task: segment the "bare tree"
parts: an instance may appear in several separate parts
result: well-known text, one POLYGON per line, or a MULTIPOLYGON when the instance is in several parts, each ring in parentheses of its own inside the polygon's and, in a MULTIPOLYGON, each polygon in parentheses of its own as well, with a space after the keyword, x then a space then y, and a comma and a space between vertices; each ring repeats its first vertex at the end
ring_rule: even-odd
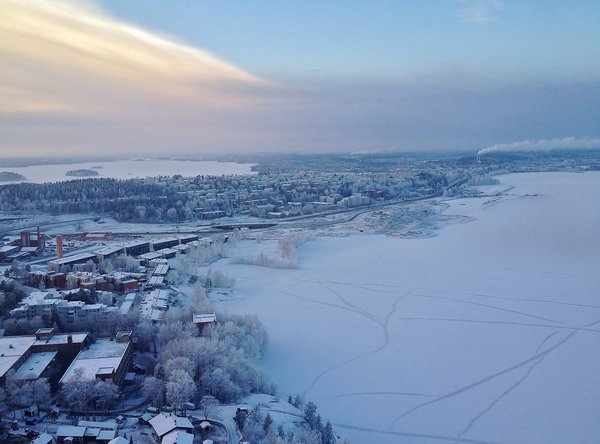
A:
POLYGON ((218 402, 216 398, 210 395, 206 395, 202 397, 200 405, 203 411, 204 417, 205 415, 205 420, 208 420, 209 415, 213 414, 215 411, 218 404, 218 402))

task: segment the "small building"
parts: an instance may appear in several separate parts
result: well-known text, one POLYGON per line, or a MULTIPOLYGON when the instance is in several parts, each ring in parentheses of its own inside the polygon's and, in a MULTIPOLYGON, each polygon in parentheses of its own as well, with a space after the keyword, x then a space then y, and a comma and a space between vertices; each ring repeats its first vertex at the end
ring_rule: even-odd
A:
POLYGON ((200 331, 208 326, 213 325, 217 323, 216 314, 213 312, 207 312, 203 313, 193 313, 193 323, 200 331))
POLYGON ((51 435, 47 433, 43 433, 33 440, 31 444, 52 444, 53 440, 52 436, 51 435))
POLYGON ((180 430, 175 430, 166 434, 161 440, 161 444, 193 444, 194 438, 194 434, 186 431, 180 430))
POLYGON ((131 444, 131 440, 120 436, 108 441, 108 443, 106 444, 131 444))
POLYGON ((56 436, 58 443, 72 442, 75 443, 83 443, 84 437, 85 437, 86 427, 73 426, 67 425, 60 425, 57 430, 56 436))
POLYGON ((191 422, 188 418, 176 416, 170 413, 160 413, 150 420, 149 423, 152 427, 157 437, 161 440, 169 433, 175 431, 187 432, 193 435, 193 430, 194 428, 191 422))
POLYGON ((19 252, 20 248, 19 246, 3 245, 5 246, 0 246, 0 261, 2 262, 6 262, 8 257, 19 252))

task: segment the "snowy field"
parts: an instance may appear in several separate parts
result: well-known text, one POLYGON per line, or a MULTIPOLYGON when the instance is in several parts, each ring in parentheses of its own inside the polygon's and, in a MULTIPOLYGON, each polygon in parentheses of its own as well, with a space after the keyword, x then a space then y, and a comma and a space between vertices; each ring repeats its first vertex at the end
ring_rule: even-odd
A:
MULTIPOLYGON (((373 234, 354 234, 344 237, 320 237, 301 246, 299 254, 300 268, 279 270, 231 263, 227 258, 211 265, 238 279, 233 292, 214 292, 221 308, 238 313, 256 313, 269 330, 270 342, 264 366, 284 395, 300 393, 317 404, 323 417, 330 419, 355 443, 469 442, 532 443, 598 442, 600 435, 599 407, 600 393, 600 209, 600 174, 541 173, 500 176, 501 185, 481 188, 490 197, 450 200, 444 214, 472 222, 444 225, 431 237, 413 239, 373 234), (503 189, 501 196, 490 196, 503 189)), ((262 249, 275 256, 277 246, 272 242, 243 241, 240 249, 262 249)))
POLYGON ((49 182, 57 182, 78 179, 82 177, 65 176, 68 171, 81 169, 97 171, 98 175, 93 177, 124 179, 163 176, 180 174, 184 177, 202 175, 219 175, 252 174, 251 170, 252 164, 244 164, 233 162, 201 161, 157 159, 141 159, 137 160, 121 160, 102 162, 92 162, 65 164, 37 165, 22 167, 0 167, 0 171, 12 172, 20 174, 26 177, 28 182, 40 183, 49 182))

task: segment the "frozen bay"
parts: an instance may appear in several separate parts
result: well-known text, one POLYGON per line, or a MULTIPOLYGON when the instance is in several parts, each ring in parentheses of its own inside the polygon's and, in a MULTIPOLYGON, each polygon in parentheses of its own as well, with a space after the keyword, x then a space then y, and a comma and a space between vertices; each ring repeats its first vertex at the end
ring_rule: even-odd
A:
POLYGON ((600 293, 597 288, 600 265, 600 172, 512 174, 500 177, 501 185, 482 188, 487 197, 450 200, 444 214, 470 216, 473 222, 444 226, 433 238, 405 239, 366 234, 338 238, 320 237, 300 247, 298 269, 278 270, 220 261, 212 266, 222 269, 237 280, 233 298, 219 304, 231 312, 257 314, 269 330, 270 344, 263 366, 285 394, 303 393, 307 399, 316 402, 323 417, 329 419, 353 442, 527 442, 531 443, 594 442, 600 435, 597 407, 600 394, 600 293))
POLYGON ((40 164, 18 167, 5 167, 0 164, 0 171, 20 174, 26 177, 26 182, 40 183, 51 182, 60 182, 68 180, 81 179, 87 177, 67 176, 67 172, 74 170, 91 170, 97 174, 89 177, 123 179, 141 178, 174 175, 178 174, 187 177, 202 175, 218 176, 223 175, 252 174, 251 168, 253 164, 246 164, 231 162, 192 160, 160 159, 130 159, 128 160, 96 161, 75 163, 64 163, 40 164))

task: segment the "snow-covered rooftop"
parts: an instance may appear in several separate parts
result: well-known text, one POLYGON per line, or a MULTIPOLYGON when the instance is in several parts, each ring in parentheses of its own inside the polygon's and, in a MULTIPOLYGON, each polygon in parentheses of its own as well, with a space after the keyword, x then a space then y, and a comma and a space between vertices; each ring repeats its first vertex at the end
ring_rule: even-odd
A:
POLYGON ((189 419, 184 417, 179 417, 172 414, 161 413, 152 418, 149 422, 154 429, 156 433, 159 437, 162 437, 168 433, 176 429, 193 430, 193 426, 189 419))
POLYGON ((188 433, 185 431, 179 430, 175 430, 166 434, 161 441, 161 444, 193 444, 194 438, 193 433, 188 433))
POLYGON ((8 370, 12 368, 16 363, 29 349, 35 342, 36 338, 33 336, 10 336, 8 337, 0 337, 0 377, 4 376, 8 370))
POLYGON ((193 316, 193 322, 194 324, 198 324, 211 323, 216 322, 216 314, 213 312, 209 313, 194 313, 193 316))
POLYGON ((42 352, 32 353, 22 365, 15 371, 14 378, 18 380, 36 380, 44 371, 52 361, 57 354, 54 350, 48 352, 42 352))
POLYGON ((36 340, 34 345, 51 344, 66 344, 70 342, 77 344, 84 343, 88 336, 88 332, 80 332, 78 333, 71 333, 55 334, 51 337, 46 339, 40 339, 36 340))
POLYGON ((57 430, 56 436, 60 438, 70 437, 79 438, 83 438, 85 434, 86 427, 82 427, 65 425, 60 425, 57 430))
POLYGON ((103 374, 107 373, 109 368, 115 372, 123 358, 129 344, 128 342, 119 342, 108 339, 98 339, 96 342, 80 352, 64 374, 60 381, 62 383, 69 381, 80 368, 82 370, 82 380, 94 380, 100 370, 103 374))

